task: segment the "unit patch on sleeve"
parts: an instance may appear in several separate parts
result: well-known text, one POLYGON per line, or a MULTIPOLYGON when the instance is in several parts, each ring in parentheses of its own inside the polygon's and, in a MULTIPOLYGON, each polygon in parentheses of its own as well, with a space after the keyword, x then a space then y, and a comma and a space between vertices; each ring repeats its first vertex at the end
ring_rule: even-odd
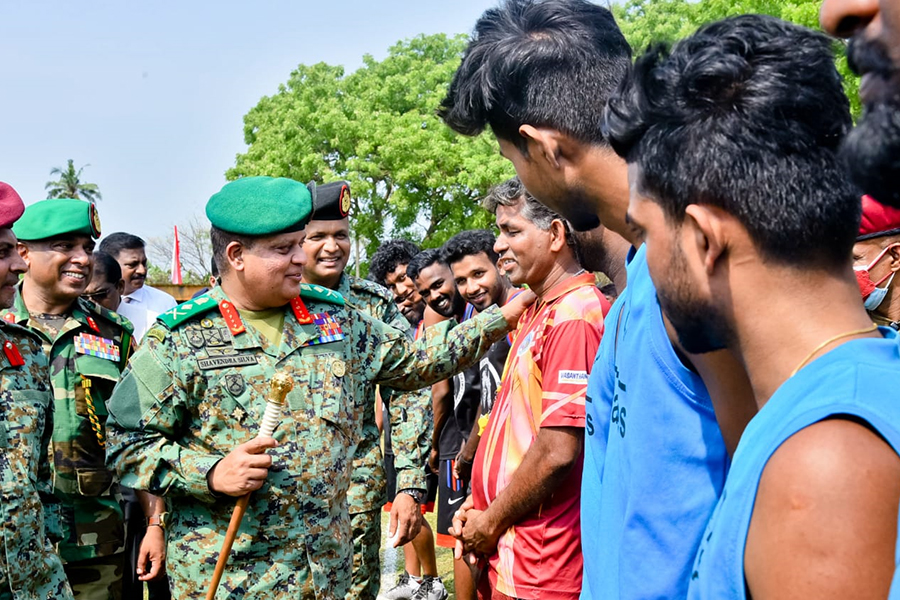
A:
POLYGON ((103 337, 83 333, 74 338, 76 353, 102 358, 107 360, 116 361, 120 361, 120 350, 114 341, 103 337))

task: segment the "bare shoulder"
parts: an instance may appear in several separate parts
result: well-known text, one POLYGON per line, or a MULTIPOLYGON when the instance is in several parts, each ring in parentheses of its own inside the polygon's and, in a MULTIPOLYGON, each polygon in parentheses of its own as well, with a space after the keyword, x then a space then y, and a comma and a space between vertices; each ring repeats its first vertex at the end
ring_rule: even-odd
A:
POLYGON ((745 551, 745 572, 748 586, 755 600, 769 598, 884 598, 887 594, 894 568, 898 504, 900 500, 900 458, 892 447, 865 423, 848 418, 833 418, 813 424, 790 437, 772 455, 760 479, 745 551))

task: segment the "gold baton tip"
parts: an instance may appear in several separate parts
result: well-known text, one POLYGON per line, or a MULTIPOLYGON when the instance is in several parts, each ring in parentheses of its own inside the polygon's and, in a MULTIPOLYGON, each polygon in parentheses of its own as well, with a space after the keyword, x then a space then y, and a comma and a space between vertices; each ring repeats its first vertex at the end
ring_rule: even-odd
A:
POLYGON ((270 393, 267 400, 276 404, 284 404, 285 398, 287 394, 293 387, 293 379, 287 374, 283 372, 278 372, 272 377, 271 384, 270 393))

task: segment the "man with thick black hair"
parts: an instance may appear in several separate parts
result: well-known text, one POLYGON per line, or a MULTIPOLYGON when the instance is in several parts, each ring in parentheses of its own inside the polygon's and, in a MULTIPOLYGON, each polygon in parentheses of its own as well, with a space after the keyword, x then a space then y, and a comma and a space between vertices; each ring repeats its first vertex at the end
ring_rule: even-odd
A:
POLYGON ((567 219, 577 231, 603 228, 601 239, 618 235, 634 245, 628 256, 627 288, 622 291, 606 326, 615 333, 603 337, 587 388, 582 520, 592 525, 583 531, 584 571, 582 598, 683 598, 690 578, 692 558, 723 486, 729 454, 755 407, 742 369, 730 355, 689 356, 673 342, 659 309, 640 240, 625 219, 629 196, 627 167, 602 137, 604 104, 631 67, 631 51, 609 10, 584 0, 509 0, 482 15, 439 112, 450 127, 469 136, 491 127, 503 155, 510 160, 523 184, 537 199, 567 219), (717 423, 712 400, 744 398, 747 412, 730 422, 717 423), (729 376, 701 380, 697 373, 710 374, 710 366, 730 365, 729 376))
MULTIPOLYGON (((846 598, 886 598, 893 570, 900 496, 900 394, 894 381, 900 365, 896 331, 874 327, 861 304, 850 258, 860 219, 859 193, 847 179, 836 152, 852 121, 828 38, 796 25, 761 15, 744 15, 708 25, 670 49, 656 48, 636 62, 634 75, 609 104, 608 131, 614 147, 628 161, 631 186, 629 218, 645 242, 647 260, 662 306, 684 347, 695 353, 729 347, 747 370, 759 410, 743 434, 720 499, 697 555, 687 595, 691 599, 846 598), (796 318, 797 305, 803 306, 804 318, 796 318)), ((727 401, 719 408, 723 414, 733 407, 727 401)))
POLYGON ((104 237, 99 246, 99 250, 110 255, 118 261, 122 270, 122 277, 125 285, 121 303, 117 312, 129 319, 134 326, 136 339, 141 340, 144 334, 152 325, 158 315, 176 306, 177 302, 172 296, 145 283, 148 270, 144 240, 137 236, 123 232, 116 232, 104 237))
POLYGON ((425 308, 425 304, 419 295, 414 284, 406 275, 406 267, 412 258, 421 251, 414 243, 404 240, 389 240, 381 245, 372 257, 369 270, 369 278, 379 284, 387 288, 393 293, 395 300, 404 316, 411 325, 415 328, 422 320, 425 308))

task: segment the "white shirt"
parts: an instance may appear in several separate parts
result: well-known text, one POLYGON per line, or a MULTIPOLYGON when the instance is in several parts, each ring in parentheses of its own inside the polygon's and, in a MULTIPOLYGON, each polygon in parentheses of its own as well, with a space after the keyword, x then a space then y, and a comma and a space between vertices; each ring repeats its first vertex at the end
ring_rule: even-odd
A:
POLYGON ((122 297, 122 300, 116 312, 130 320, 134 327, 134 334, 136 339, 139 343, 147 331, 155 321, 158 315, 176 306, 178 302, 169 294, 145 284, 130 294, 122 297))

